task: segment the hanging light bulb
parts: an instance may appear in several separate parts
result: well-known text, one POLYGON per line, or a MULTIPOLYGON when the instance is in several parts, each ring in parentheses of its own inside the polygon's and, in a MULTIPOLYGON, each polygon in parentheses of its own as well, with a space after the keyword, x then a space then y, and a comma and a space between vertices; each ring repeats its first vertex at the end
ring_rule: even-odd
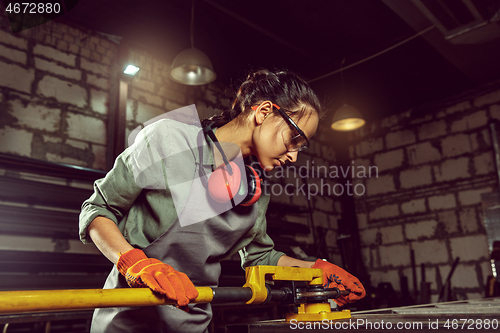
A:
POLYGON ((201 51, 194 48, 194 0, 192 1, 191 24, 190 32, 191 38, 191 48, 185 50, 178 54, 174 60, 171 67, 170 75, 173 80, 179 83, 187 85, 204 85, 216 80, 216 75, 211 62, 207 55, 206 55, 201 51))
MULTIPOLYGON (((362 116, 361 112, 354 107, 345 103, 334 113, 332 121, 331 128, 337 131, 346 132, 355 130, 361 127, 366 123, 362 116)), ((341 64, 340 72, 341 78, 342 100, 345 100, 345 94, 342 66, 344 65, 345 57, 341 64)))
POLYGON ((347 104, 343 104, 335 113, 333 117, 331 127, 333 130, 346 132, 355 130, 361 127, 366 123, 362 116, 360 112, 354 107, 347 104))
POLYGON ((211 62, 207 56, 202 52, 194 48, 190 48, 179 53, 173 61, 170 75, 173 80, 179 83, 189 85, 202 85, 207 84, 215 80, 216 76, 211 62))

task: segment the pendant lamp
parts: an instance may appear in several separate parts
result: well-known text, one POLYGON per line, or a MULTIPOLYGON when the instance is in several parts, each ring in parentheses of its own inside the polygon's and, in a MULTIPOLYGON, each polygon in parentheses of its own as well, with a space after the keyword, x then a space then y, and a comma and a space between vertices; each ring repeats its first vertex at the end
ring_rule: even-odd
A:
POLYGON ((343 104, 335 113, 332 122, 331 127, 333 130, 345 132, 355 130, 361 127, 366 123, 362 116, 360 112, 354 107, 347 104, 343 104))
POLYGON ((334 114, 332 121, 331 128, 337 131, 346 132, 355 130, 361 127, 366 123, 362 116, 361 112, 354 107, 345 103, 345 93, 342 67, 345 61, 345 57, 341 64, 340 72, 341 74, 341 80, 342 96, 343 104, 334 114))
POLYGON ((193 36, 194 30, 194 0, 192 1, 191 22, 190 32, 191 42, 191 48, 185 50, 178 54, 174 60, 171 67, 170 75, 173 80, 179 83, 192 86, 209 84, 216 79, 216 74, 213 68, 213 66, 209 58, 201 51, 194 48, 194 40, 193 36))

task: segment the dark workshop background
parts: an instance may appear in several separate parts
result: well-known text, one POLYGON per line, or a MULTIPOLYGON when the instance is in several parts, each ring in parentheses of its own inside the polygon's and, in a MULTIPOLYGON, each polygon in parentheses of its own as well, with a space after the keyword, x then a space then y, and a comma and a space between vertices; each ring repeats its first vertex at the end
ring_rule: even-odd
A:
MULTIPOLYGON (((251 69, 289 69, 309 80, 327 112, 309 150, 301 153, 295 166, 324 171, 302 176, 271 173, 270 184, 276 184, 268 214, 268 229, 278 248, 293 256, 327 259, 353 272, 370 290, 368 298, 357 307, 362 309, 437 301, 444 292, 446 300, 484 298, 488 277, 493 274, 490 259, 494 237, 486 217, 487 208, 498 204, 498 181, 492 124, 500 118, 500 1, 475 0, 435 1, 360 0, 266 1, 195 0, 194 45, 210 57, 218 79, 206 86, 184 86, 169 79, 170 64, 178 53, 190 47, 191 1, 171 0, 82 0, 62 18, 13 34, 3 6, 0 16, 0 164, 0 259, 5 269, 0 284, 2 290, 100 287, 110 266, 93 245, 83 245, 77 238, 78 205, 91 193, 93 181, 109 170, 131 131, 152 118, 185 105, 195 104, 201 117, 212 116, 217 108, 229 107, 236 88, 251 69), (353 133, 335 133, 330 127, 333 114, 344 102, 357 107, 365 117, 366 125, 353 133), (141 67, 137 76, 128 85, 125 115, 117 112, 121 66, 126 61, 141 67), (321 192, 309 198, 298 190, 302 185, 321 192), (297 192, 291 196, 278 190, 288 184, 297 192), (357 185, 358 195, 346 195, 349 184, 357 185), (332 171, 339 167, 357 171, 334 175, 332 171)), ((221 285, 241 285, 243 274, 238 267, 238 257, 225 264, 221 285)), ((266 318, 269 307, 254 315, 254 319, 266 318)))

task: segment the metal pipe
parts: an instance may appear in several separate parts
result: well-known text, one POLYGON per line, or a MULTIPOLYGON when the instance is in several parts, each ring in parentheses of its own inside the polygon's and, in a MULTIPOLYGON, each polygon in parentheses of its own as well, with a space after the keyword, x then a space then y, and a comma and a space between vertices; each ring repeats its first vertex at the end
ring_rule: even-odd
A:
MULTIPOLYGON (((112 307, 128 307, 176 304, 176 302, 153 292, 148 288, 122 288, 120 289, 80 289, 70 290, 6 291, 0 292, 0 314, 19 313, 61 311, 77 310, 112 307)), ((213 288, 205 287, 198 287, 199 296, 191 303, 207 303, 211 302, 214 296, 213 288)))

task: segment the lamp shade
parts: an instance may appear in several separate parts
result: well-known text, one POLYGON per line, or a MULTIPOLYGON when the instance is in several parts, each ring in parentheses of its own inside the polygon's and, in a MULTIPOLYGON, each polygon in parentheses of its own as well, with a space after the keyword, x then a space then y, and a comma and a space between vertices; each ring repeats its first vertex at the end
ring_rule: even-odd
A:
POLYGON ((355 108, 349 105, 344 104, 334 114, 331 126, 333 130, 345 132, 355 130, 361 127, 365 124, 365 120, 363 118, 361 113, 355 108))
POLYGON ((215 80, 216 76, 211 62, 207 56, 202 52, 194 48, 190 48, 183 51, 177 55, 172 64, 170 75, 173 80, 179 83, 187 85, 202 85, 207 84, 215 80))

